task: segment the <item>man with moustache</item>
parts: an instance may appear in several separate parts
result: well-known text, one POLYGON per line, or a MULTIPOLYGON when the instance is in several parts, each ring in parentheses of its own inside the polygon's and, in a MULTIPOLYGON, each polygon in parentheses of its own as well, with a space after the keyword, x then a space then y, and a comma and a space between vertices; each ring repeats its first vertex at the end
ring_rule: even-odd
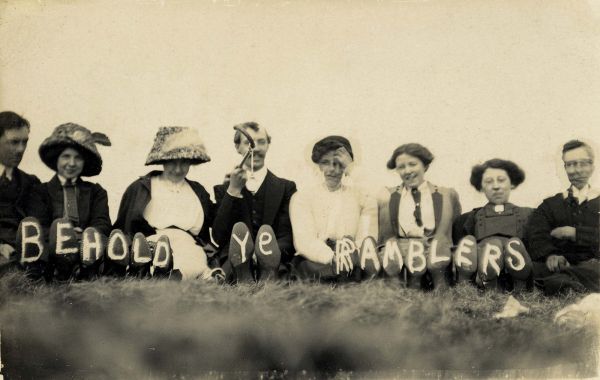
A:
POLYGON ((565 191, 546 199, 542 203, 533 213, 528 224, 528 230, 531 256, 534 261, 534 276, 537 285, 542 286, 547 294, 554 294, 569 289, 580 291, 600 291, 600 249, 599 244, 600 190, 591 187, 589 181, 594 171, 594 152, 587 143, 572 139, 563 146, 562 155, 565 170, 571 186, 565 191))
MULTIPOLYGON (((240 130, 248 134, 255 144, 252 155, 244 161, 243 165, 234 169, 226 178, 225 183, 214 187, 217 211, 213 224, 213 237, 220 247, 217 256, 219 263, 227 275, 228 281, 253 281, 254 279, 277 278, 280 272, 286 268, 294 254, 291 225, 289 215, 289 204, 291 196, 297 190, 294 182, 275 176, 265 165, 265 159, 272 139, 267 131, 256 122, 247 122, 235 126, 234 144, 237 152, 244 157, 251 147, 249 140, 240 130), (253 265, 253 260, 244 258, 252 257, 252 252, 244 252, 240 261, 240 247, 231 235, 237 222, 243 223, 242 230, 246 227, 252 239, 244 242, 257 256, 257 265, 253 265), (271 245, 268 240, 269 251, 274 252, 270 257, 261 256, 259 250, 254 248, 255 241, 257 248, 260 242, 256 241, 259 230, 266 231, 270 228, 275 236, 271 245), (280 254, 280 260, 276 257, 280 254)), ((244 237, 243 233, 235 235, 244 237)), ((239 223, 235 231, 239 230, 239 223)))
POLYGON ((27 174, 18 168, 28 143, 30 125, 28 121, 12 111, 0 112, 0 272, 13 265, 17 262, 15 246, 16 235, 19 224, 23 218, 27 216, 25 210, 32 187, 40 182, 36 176, 27 174))

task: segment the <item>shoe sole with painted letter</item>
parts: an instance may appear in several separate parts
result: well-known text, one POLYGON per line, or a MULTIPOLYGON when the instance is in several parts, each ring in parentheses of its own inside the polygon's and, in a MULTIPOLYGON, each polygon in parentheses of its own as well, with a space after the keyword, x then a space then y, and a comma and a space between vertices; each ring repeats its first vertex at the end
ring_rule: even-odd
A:
POLYGON ((269 279, 276 280, 278 277, 278 271, 281 260, 281 252, 278 245, 275 234, 271 226, 267 225, 263 225, 258 229, 257 238, 255 244, 254 252, 256 256, 260 271, 261 280, 269 279))
POLYGON ((237 222, 233 227, 229 247, 228 255, 238 282, 250 282, 254 281, 251 271, 250 263, 253 252, 254 244, 251 234, 245 223, 241 222, 237 222))

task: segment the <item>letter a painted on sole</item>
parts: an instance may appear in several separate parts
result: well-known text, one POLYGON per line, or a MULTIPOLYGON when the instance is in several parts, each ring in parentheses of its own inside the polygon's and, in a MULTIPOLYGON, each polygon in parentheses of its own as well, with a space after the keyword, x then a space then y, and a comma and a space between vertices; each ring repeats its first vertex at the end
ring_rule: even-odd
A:
POLYGON ((370 279, 376 277, 379 273, 381 269, 381 264, 379 258, 377 254, 376 242, 374 238, 369 236, 363 240, 360 251, 360 268, 363 270, 365 278, 370 279))

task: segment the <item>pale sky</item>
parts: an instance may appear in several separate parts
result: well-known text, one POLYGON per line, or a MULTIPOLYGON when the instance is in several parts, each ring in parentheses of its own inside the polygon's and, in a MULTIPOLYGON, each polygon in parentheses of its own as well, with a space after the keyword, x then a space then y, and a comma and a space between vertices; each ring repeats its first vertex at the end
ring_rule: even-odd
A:
MULTIPOLYGON (((526 171, 527 181, 512 193, 511 200, 518 205, 535 206, 544 198, 568 187, 560 161, 561 144, 576 137, 592 143, 600 156, 600 7, 597 1, 244 1, 0 1, 0 109, 17 111, 32 123, 29 147, 21 167, 47 181, 53 173, 40 162, 36 148, 60 124, 72 121, 110 136, 113 147, 99 147, 105 162, 102 174, 88 179, 104 186, 109 194, 111 214, 114 220, 122 193, 128 184, 151 169, 143 165, 159 125, 183 125, 197 128, 204 139, 212 162, 193 168, 187 178, 199 181, 210 191, 239 160, 232 143, 233 124, 254 120, 266 127, 274 139, 266 163, 278 175, 295 180, 301 189, 314 169, 308 157, 314 141, 327 135, 340 133, 352 140, 357 160, 353 178, 377 191, 381 186, 400 184, 396 174, 388 172, 385 165, 395 146, 416 141, 428 147, 436 157, 426 177, 433 183, 457 189, 465 211, 483 204, 486 199, 468 184, 471 166, 493 157, 512 159, 526 171)), ((598 174, 592 182, 598 187, 598 174)))

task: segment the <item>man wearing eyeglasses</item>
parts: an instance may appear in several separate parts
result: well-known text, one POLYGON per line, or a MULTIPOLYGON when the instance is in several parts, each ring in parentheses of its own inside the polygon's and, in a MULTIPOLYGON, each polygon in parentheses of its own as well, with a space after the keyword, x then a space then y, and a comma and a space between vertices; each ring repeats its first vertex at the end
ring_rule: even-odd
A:
POLYGON ((594 170, 594 153, 591 147, 583 141, 572 140, 563 145, 562 158, 567 176, 571 185, 567 190, 547 199, 533 212, 528 224, 528 231, 531 257, 534 261, 534 275, 537 285, 542 286, 547 294, 553 294, 569 289, 580 291, 600 291, 600 246, 599 239, 600 229, 599 225, 600 215, 600 190, 591 187, 589 182, 594 170))

